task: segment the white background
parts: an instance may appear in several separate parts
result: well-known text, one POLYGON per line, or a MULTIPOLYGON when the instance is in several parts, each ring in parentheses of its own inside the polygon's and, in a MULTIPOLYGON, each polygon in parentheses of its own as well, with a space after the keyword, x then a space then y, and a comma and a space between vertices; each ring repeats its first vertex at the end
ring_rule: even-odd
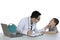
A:
MULTIPOLYGON (((60 0, 0 0, 0 23, 7 23, 5 24, 14 23, 17 27, 19 22, 22 18, 30 16, 33 11, 35 10, 39 11, 42 15, 41 16, 41 20, 38 22, 37 27, 39 29, 40 29, 46 26, 52 18, 58 18, 60 21, 60 14, 59 16, 60 12, 60 0)), ((0 33, 4 33, 3 32, 0 24, 0 33)), ((60 24, 57 25, 59 32, 60 30, 60 24)))

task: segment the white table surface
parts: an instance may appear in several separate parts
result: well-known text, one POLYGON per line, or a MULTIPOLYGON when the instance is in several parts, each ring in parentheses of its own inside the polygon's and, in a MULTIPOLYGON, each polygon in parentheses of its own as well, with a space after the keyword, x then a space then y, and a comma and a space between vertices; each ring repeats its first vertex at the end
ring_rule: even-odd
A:
POLYGON ((35 37, 24 36, 20 37, 11 38, 7 37, 0 33, 0 40, 60 40, 60 33, 56 34, 45 34, 41 36, 35 37))

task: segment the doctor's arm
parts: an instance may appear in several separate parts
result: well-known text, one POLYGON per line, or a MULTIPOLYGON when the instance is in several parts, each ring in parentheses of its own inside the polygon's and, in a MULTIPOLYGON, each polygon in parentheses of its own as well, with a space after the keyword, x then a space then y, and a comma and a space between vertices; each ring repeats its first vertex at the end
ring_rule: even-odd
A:
POLYGON ((24 24, 22 20, 21 20, 18 25, 17 30, 18 33, 22 33, 23 32, 24 24))

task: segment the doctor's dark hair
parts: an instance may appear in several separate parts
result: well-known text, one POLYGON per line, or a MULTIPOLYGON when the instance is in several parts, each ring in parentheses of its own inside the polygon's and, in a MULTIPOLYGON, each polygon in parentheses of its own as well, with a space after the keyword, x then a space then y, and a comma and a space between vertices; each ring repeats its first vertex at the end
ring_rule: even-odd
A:
POLYGON ((55 23, 56 23, 55 27, 59 22, 59 20, 57 18, 53 18, 55 23))
POLYGON ((37 17, 41 15, 42 14, 38 11, 33 11, 31 15, 31 18, 39 18, 37 17))

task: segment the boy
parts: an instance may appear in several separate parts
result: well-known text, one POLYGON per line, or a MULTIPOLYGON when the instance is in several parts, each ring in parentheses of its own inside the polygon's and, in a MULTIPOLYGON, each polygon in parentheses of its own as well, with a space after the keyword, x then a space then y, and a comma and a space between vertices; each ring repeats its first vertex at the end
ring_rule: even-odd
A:
POLYGON ((56 18, 53 18, 50 22, 46 27, 45 26, 43 30, 45 31, 42 31, 43 34, 53 34, 58 33, 57 27, 56 27, 59 22, 60 21, 56 18), (48 28, 48 31, 45 30, 47 30, 48 28))

